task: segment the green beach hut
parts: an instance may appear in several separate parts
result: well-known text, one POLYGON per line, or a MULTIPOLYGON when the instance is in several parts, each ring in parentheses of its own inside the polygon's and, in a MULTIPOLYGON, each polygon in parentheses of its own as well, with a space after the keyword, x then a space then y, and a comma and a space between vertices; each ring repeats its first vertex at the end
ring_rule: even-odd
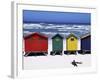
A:
POLYGON ((52 50, 51 55, 58 55, 56 54, 61 55, 62 55, 63 47, 63 37, 61 35, 57 34, 56 35, 52 37, 52 50))

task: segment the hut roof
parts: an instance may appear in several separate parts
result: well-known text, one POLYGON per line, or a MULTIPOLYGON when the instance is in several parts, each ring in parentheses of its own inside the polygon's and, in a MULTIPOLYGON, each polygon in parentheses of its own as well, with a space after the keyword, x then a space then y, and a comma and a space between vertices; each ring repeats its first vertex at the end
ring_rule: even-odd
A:
POLYGON ((54 39, 56 37, 60 37, 62 40, 63 38, 60 34, 57 34, 51 38, 54 39))
POLYGON ((30 38, 32 36, 37 35, 43 38, 48 39, 48 37, 42 34, 38 33, 34 33, 30 34, 24 37, 24 39, 30 38))
POLYGON ((68 35, 67 38, 67 39, 71 37, 72 36, 76 38, 77 39, 79 38, 74 34, 72 33, 68 35))
POLYGON ((92 35, 89 34, 91 33, 88 33, 86 34, 82 36, 81 35, 81 39, 85 38, 92 35))

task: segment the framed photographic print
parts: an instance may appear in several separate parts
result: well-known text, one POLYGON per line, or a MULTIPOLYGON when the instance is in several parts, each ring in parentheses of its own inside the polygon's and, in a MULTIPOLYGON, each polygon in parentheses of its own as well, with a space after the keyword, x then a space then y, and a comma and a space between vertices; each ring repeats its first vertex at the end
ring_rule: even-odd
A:
POLYGON ((76 6, 53 5, 25 3, 19 3, 13 2, 12 5, 12 52, 11 56, 12 60, 12 69, 11 73, 12 77, 16 78, 17 77, 24 77, 37 76, 56 75, 74 73, 95 72, 96 70, 96 54, 95 49, 96 45, 92 42, 95 42, 95 33, 94 33, 96 25, 96 8, 92 7, 76 6))

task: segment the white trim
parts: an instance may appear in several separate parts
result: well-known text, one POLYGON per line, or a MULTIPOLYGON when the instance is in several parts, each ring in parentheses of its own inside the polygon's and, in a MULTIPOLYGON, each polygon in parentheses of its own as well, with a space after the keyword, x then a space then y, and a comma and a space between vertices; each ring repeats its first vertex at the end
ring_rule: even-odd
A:
POLYGON ((17 63, 17 56, 18 58, 17 51, 17 39, 15 38, 17 38, 16 34, 17 36, 17 31, 16 22, 17 20, 16 19, 16 15, 17 11, 16 13, 16 7, 17 7, 15 3, 13 2, 12 1, 11 7, 12 11, 11 9, 11 16, 12 14, 11 19, 11 28, 12 26, 11 31, 11 35, 12 33, 11 38, 11 45, 12 43, 11 48, 11 76, 12 78, 16 78, 16 77, 18 74, 18 65, 16 65, 17 63))

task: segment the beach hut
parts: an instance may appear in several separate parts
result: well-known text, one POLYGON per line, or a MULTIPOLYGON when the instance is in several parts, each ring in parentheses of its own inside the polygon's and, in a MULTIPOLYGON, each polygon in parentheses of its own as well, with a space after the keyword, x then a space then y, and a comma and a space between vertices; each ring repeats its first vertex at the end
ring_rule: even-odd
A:
POLYGON ((47 55, 48 53, 48 37, 47 37, 44 35, 38 33, 35 33, 31 34, 27 36, 24 37, 24 40, 25 52, 26 57, 27 55, 30 56, 44 55, 47 55))
MULTIPOLYGON (((78 46, 78 39, 72 32, 66 39, 66 51, 71 54, 75 54, 77 50, 78 46)), ((66 55, 66 52, 65 53, 66 55)))
POLYGON ((57 34, 56 35, 52 37, 52 48, 51 55, 58 55, 56 54, 61 55, 62 55, 63 47, 63 37, 61 35, 57 34))
POLYGON ((79 53, 86 54, 90 54, 91 52, 91 35, 89 33, 84 35, 81 37, 81 51, 79 51, 79 53))

